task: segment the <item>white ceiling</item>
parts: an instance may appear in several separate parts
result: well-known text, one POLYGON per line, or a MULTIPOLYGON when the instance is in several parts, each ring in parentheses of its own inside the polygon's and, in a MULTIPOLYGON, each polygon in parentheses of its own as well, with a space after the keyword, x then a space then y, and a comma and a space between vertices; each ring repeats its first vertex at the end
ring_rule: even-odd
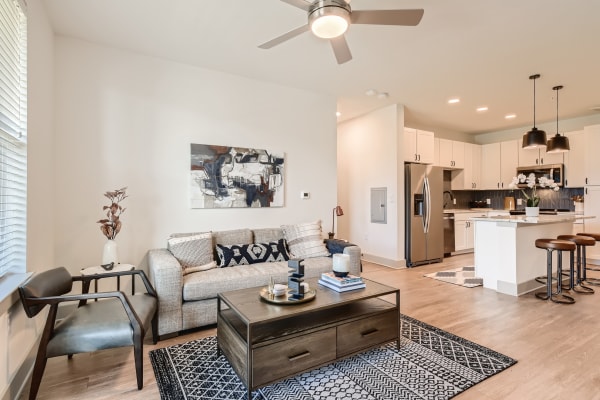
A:
POLYGON ((42 0, 56 33, 193 65, 335 96, 342 121, 392 103, 406 105, 406 124, 474 134, 533 125, 533 82, 527 78, 534 73, 542 74, 536 83, 536 119, 538 123, 556 120, 556 103, 552 86, 564 85, 559 94, 559 119, 595 114, 593 107, 600 107, 600 1, 528 0, 352 0, 351 5, 354 10, 423 8, 426 13, 417 27, 355 25, 350 27, 346 37, 354 58, 346 64, 337 65, 329 43, 306 33, 269 50, 258 49, 258 45, 306 23, 306 13, 278 0, 42 0), (365 96, 367 89, 390 93, 387 99, 365 96), (446 101, 455 95, 461 98, 460 104, 448 105, 446 101), (475 107, 486 104, 490 109, 485 113, 475 113, 475 107), (518 117, 508 122, 503 116, 515 112, 518 117))

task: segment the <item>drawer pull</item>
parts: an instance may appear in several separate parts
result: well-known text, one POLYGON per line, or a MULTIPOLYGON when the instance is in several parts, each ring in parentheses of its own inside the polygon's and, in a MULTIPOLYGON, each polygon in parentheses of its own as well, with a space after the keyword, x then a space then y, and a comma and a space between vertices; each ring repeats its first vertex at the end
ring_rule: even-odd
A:
POLYGON ((310 353, 309 351, 305 351, 305 352, 289 357, 288 358, 289 361, 292 362, 310 355, 310 353))
POLYGON ((378 329, 372 329, 363 333, 361 333, 362 337, 367 337, 374 334, 378 332, 378 329))

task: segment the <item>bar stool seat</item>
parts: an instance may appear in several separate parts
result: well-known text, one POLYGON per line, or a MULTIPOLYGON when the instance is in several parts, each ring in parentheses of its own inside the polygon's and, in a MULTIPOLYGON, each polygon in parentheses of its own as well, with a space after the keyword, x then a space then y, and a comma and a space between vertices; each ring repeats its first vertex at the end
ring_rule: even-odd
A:
POLYGON ((553 239, 536 239, 535 244, 536 248, 545 249, 547 253, 547 267, 546 292, 536 292, 535 297, 544 300, 549 299, 554 302, 564 304, 571 304, 575 303, 575 299, 570 296, 562 294, 562 280, 557 278, 557 288, 556 292, 552 292, 552 268, 553 252, 557 250, 557 277, 560 277, 562 273, 562 251, 569 251, 571 256, 570 261, 572 266, 574 260, 573 256, 577 246, 572 241, 553 239))
POLYGON ((589 236, 571 235, 559 235, 556 239, 563 240, 567 240, 576 244, 576 264, 577 270, 575 276, 573 263, 570 263, 570 274, 568 290, 572 290, 578 293, 587 294, 593 294, 595 290, 583 284, 583 277, 585 274, 586 265, 585 254, 585 246, 591 246, 595 245, 595 240, 589 236))
MULTIPOLYGON (((592 267, 586 265, 586 266, 583 270, 582 278, 586 283, 597 286, 600 286, 600 279, 596 278, 587 278, 586 270, 595 271, 600 271, 600 266, 596 266, 592 267)), ((585 236, 593 238, 596 242, 600 241, 600 233, 584 232, 576 234, 580 236, 585 236)), ((585 259, 585 247, 584 249, 584 261, 585 259)))

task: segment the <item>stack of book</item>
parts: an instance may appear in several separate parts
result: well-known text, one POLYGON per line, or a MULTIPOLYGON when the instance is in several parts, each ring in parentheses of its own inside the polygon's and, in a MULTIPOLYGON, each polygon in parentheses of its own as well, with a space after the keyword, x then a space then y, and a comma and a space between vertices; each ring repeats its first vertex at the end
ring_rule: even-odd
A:
POLYGON ((338 292, 342 292, 365 288, 366 286, 364 282, 360 276, 350 275, 345 276, 347 277, 337 277, 331 272, 326 273, 322 273, 321 277, 318 282, 320 284, 326 287, 338 292))

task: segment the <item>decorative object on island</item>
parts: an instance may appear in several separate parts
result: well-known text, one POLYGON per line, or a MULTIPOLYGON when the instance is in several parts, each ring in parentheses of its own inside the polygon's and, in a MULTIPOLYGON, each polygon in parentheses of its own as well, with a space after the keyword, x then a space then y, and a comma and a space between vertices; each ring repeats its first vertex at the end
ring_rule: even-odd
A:
POLYGON ((536 122, 535 115, 536 108, 535 105, 535 80, 539 79, 541 74, 534 74, 529 77, 530 80, 533 80, 534 86, 534 95, 533 112, 534 110, 533 119, 533 128, 529 131, 523 135, 522 148, 531 149, 546 146, 546 133, 542 130, 538 130, 534 123, 536 122))
POLYGON ((557 108, 556 117, 556 135, 547 141, 547 146, 546 153, 557 153, 566 152, 570 151, 569 139, 565 135, 561 136, 559 133, 558 124, 558 91, 564 87, 560 85, 552 88, 556 91, 556 110, 557 108))
MULTIPOLYGON (((543 176, 538 178, 537 179, 537 185, 536 182, 536 177, 534 173, 530 173, 527 177, 523 174, 519 174, 517 177, 513 177, 512 181, 508 187, 512 189, 517 188, 517 184, 526 182, 527 186, 531 189, 531 195, 528 195, 525 190, 521 190, 526 199, 526 207, 539 207, 540 197, 537 192, 537 186, 540 186, 542 188, 547 188, 552 189, 557 192, 559 189, 558 185, 554 181, 543 176)), ((539 209, 538 214, 539 216, 539 209)))
POLYGON ((301 300, 304 298, 305 290, 305 286, 301 283, 303 283, 304 271, 303 259, 292 259, 288 261, 289 274, 288 279, 288 294, 289 292, 288 300, 301 300))
POLYGON ((332 216, 332 228, 331 232, 328 233, 328 237, 329 239, 333 239, 335 235, 335 231, 334 226, 335 228, 335 217, 338 216, 342 216, 344 215, 343 210, 339 205, 334 208, 333 207, 332 216))
POLYGON ((190 208, 239 208, 282 207, 284 203, 284 156, 260 149, 202 144, 191 144, 190 195, 190 208))
POLYGON ((100 228, 102 232, 108 240, 104 245, 102 263, 104 265, 112 263, 118 264, 118 251, 117 244, 114 240, 121 229, 122 225, 120 218, 120 215, 126 210, 119 203, 129 196, 126 195, 126 187, 112 191, 107 192, 103 195, 108 198, 111 204, 107 206, 103 206, 103 210, 106 211, 106 218, 102 219, 96 222, 101 224, 100 228))
POLYGON ((321 285, 338 292, 342 292, 365 288, 366 285, 360 276, 350 275, 343 277, 339 277, 333 273, 322 273, 321 277, 318 282, 321 285))
POLYGON ((340 253, 335 253, 337 254, 333 254, 332 266, 333 274, 337 277, 346 277, 349 272, 349 267, 350 259, 349 255, 340 253))

